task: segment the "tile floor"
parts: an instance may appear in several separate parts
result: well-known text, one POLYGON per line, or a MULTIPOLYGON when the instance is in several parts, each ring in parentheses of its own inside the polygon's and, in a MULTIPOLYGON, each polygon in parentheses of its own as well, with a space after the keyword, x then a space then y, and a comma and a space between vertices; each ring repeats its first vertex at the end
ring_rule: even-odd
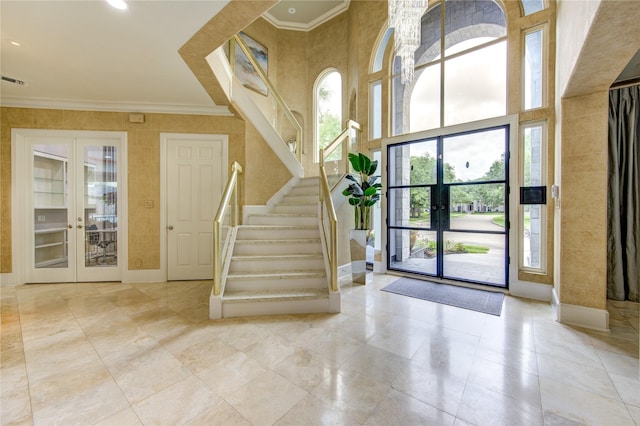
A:
POLYGON ((506 297, 502 315, 497 317, 378 291, 397 277, 376 274, 372 286, 343 285, 343 313, 283 316, 208 321, 208 283, 126 284, 119 283, 31 285, 2 289, 1 424, 68 425, 315 425, 438 425, 640 425, 638 304, 610 302, 611 333, 593 332, 553 322, 550 304, 506 297))

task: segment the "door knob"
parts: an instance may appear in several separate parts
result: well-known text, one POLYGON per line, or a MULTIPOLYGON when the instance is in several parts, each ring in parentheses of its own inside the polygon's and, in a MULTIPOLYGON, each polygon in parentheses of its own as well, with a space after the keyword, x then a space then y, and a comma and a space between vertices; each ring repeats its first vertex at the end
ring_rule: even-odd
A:
POLYGON ((74 226, 69 224, 67 227, 70 229, 74 228, 72 227, 74 226))
POLYGON ((170 225, 166 228, 169 230, 173 230, 175 228, 171 225, 170 225))
POLYGON ((447 207, 443 204, 442 206, 441 204, 441 210, 445 210, 446 208, 447 207))
POLYGON ((78 225, 77 228, 79 229, 83 228, 83 225, 78 225))

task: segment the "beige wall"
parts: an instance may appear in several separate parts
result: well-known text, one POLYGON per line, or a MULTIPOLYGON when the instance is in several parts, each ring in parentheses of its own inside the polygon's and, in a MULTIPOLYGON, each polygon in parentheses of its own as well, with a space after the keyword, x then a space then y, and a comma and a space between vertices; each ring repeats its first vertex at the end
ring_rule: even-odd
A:
POLYGON ((0 210, 2 214, 0 225, 0 273, 12 273, 11 208, 11 128, 83 130, 127 131, 129 233, 128 238, 129 252, 128 269, 158 269, 160 265, 160 179, 160 132, 223 134, 229 135, 229 162, 237 161, 244 165, 245 171, 243 181, 244 194, 240 195, 245 204, 264 204, 291 176, 252 126, 235 117, 193 115, 145 114, 145 123, 128 123, 128 113, 12 108, 2 107, 1 112, 1 132, 0 149, 2 169, 0 173, 0 210), (144 200, 155 200, 153 209, 144 208, 144 200), (141 260, 142 267, 134 267, 135 260, 141 260))
POLYGON ((640 27, 636 24, 640 18, 640 2, 615 2, 594 0, 589 2, 558 1, 557 42, 559 55, 557 68, 557 116, 556 183, 560 185, 560 203, 555 213, 561 227, 556 234, 556 258, 559 262, 555 272, 555 287, 561 303, 606 310, 607 197, 608 89, 640 46, 640 27))

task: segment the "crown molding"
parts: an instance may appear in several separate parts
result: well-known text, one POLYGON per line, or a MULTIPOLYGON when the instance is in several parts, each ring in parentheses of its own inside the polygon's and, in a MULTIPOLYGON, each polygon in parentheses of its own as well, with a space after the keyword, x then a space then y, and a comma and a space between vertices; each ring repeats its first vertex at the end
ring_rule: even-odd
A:
POLYGON ((266 12, 261 16, 278 29, 300 31, 309 32, 320 25, 345 11, 349 8, 350 1, 347 0, 321 15, 308 23, 293 22, 280 20, 276 18, 268 12, 266 12))
POLYGON ((0 100, 0 106, 5 107, 70 110, 93 111, 126 112, 157 113, 193 115, 201 115, 234 116, 227 106, 210 105, 212 106, 172 104, 132 103, 127 103, 96 101, 80 101, 42 98, 24 98, 3 96, 0 100))

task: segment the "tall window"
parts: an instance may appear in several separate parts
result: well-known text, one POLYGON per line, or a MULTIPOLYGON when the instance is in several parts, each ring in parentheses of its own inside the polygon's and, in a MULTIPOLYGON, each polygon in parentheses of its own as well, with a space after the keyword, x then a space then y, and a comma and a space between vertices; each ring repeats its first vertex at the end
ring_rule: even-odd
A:
POLYGON ((472 2, 461 0, 446 0, 437 4, 426 12, 422 19, 421 44, 415 54, 415 80, 403 86, 399 74, 399 58, 395 59, 393 66, 393 134, 398 135, 505 115, 506 109, 506 21, 504 12, 496 2, 489 0, 479 0, 472 2))
MULTIPOLYGON (((319 150, 327 146, 339 135, 342 130, 342 82, 340 73, 334 70, 326 70, 318 79, 315 86, 314 95, 315 119, 315 138, 314 161, 319 162, 319 150)), ((341 158, 341 150, 337 149, 329 159, 333 160, 337 160, 341 158)))
POLYGON ((543 106, 543 62, 544 64, 543 38, 544 32, 542 28, 527 32, 524 37, 525 45, 524 65, 523 68, 524 74, 523 78, 524 86, 524 95, 523 97, 525 110, 538 108, 543 106))

